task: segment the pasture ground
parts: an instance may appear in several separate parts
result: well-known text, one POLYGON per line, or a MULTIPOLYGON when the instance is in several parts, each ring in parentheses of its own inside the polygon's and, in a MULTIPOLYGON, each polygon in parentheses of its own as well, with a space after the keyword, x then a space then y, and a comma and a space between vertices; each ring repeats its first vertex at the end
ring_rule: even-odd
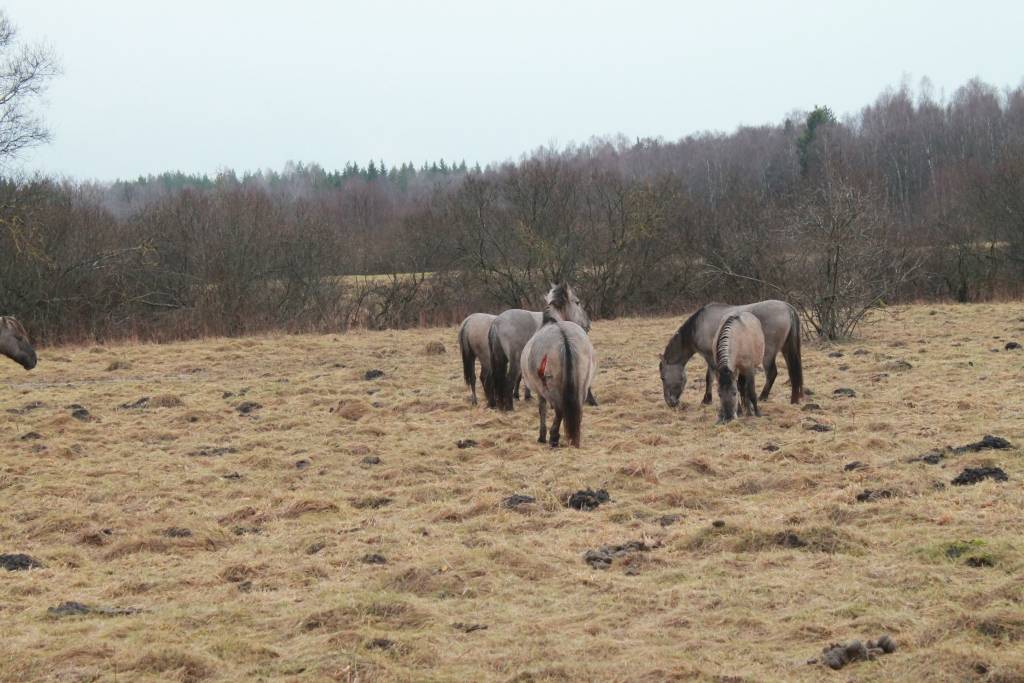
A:
POLYGON ((850 344, 804 344, 806 382, 820 411, 790 405, 784 369, 762 417, 716 427, 714 407, 699 407, 704 363, 693 362, 683 410, 671 411, 662 402, 656 357, 680 319, 628 319, 594 324, 599 408, 585 408, 582 450, 537 445, 533 402, 506 416, 467 405, 453 328, 318 336, 273 336, 154 345, 43 349, 31 375, 5 359, 0 366, 0 553, 27 553, 45 567, 0 573, 0 679, 7 681, 177 680, 508 681, 1024 680, 1024 397, 1024 351, 1004 351, 1006 341, 1024 341, 1024 307, 1007 305, 901 307, 880 315, 850 344), (835 672, 806 662, 830 642, 883 635, 895 638, 897 652, 835 672), (975 442, 987 434, 1005 437, 1014 448, 947 455, 937 464, 906 461, 932 449, 975 442), (650 550, 623 553, 604 570, 583 562, 587 550, 639 540, 650 550), (567 509, 563 495, 587 487, 608 489, 611 501, 590 512, 567 509), (1010 479, 951 486, 964 467, 1001 466, 1010 479), (61 616, 47 611, 67 601, 142 611, 61 616), (533 496, 536 502, 507 510, 501 502, 513 493, 533 496), (448 353, 428 356, 425 347, 443 341, 448 353), (855 390, 853 398, 832 396, 842 387, 855 390), (147 396, 145 407, 120 408, 147 396))

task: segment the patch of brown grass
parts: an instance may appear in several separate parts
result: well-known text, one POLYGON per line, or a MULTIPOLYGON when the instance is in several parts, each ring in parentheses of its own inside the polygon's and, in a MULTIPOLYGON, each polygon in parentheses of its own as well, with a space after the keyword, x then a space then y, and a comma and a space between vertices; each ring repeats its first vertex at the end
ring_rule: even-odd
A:
POLYGON ((891 634, 897 653, 841 672, 861 680, 1021 680, 1024 664, 1022 603, 1024 479, 1024 375, 1019 354, 989 351, 1019 337, 1019 304, 888 308, 854 344, 804 345, 805 374, 820 410, 809 414, 789 404, 784 363, 763 417, 715 426, 715 406, 702 406, 704 362, 691 361, 684 411, 665 407, 653 357, 679 325, 679 318, 627 319, 594 324, 599 408, 585 408, 583 448, 554 450, 536 443, 536 403, 520 402, 510 415, 467 406, 453 329, 216 339, 175 344, 82 348, 40 349, 40 366, 30 373, 0 361, 0 487, 8 511, 0 520, 1 553, 25 552, 47 568, 0 574, 0 604, 7 632, 0 659, 0 680, 183 680, 502 681, 823 680, 835 674, 803 663, 830 642, 891 634), (951 455, 936 465, 907 462, 915 455, 979 440, 985 433, 1004 436, 1018 448, 951 455), (130 617, 50 619, 46 609, 65 601, 144 610, 130 617), (585 564, 586 551, 654 538, 649 550, 618 555, 607 570, 585 564), (612 500, 586 513, 564 507, 561 493, 606 488, 612 500), (963 467, 1001 466, 1010 481, 950 486, 963 467), (444 339, 449 352, 425 363, 427 344, 444 339), (516 493, 536 500, 510 510, 501 503, 516 493), (85 405, 96 421, 72 419, 71 404, 85 405), (810 417, 835 428, 822 434, 802 428, 810 417), (243 417, 234 409, 244 400, 263 406, 243 417), (854 388, 854 398, 832 398, 837 387, 854 388), (119 408, 151 395, 145 410, 119 408), (866 489, 896 494, 856 500, 866 489), (384 379, 362 379, 374 367, 386 370, 384 379), (950 560, 947 549, 964 546, 972 551, 950 560), (166 535, 169 527, 188 528, 192 535, 166 535), (912 367, 885 368, 902 355, 912 367), (469 633, 452 624, 487 625, 469 633), (103 371, 117 361, 131 372, 103 371))

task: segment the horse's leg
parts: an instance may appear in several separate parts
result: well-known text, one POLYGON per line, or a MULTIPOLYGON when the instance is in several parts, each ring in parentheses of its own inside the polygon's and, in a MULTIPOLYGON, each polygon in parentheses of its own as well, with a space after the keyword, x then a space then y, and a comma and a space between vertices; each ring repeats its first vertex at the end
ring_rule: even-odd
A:
POLYGON ((586 399, 586 404, 590 406, 594 407, 598 406, 598 403, 592 392, 592 390, 588 388, 588 393, 586 399))
POLYGON ((539 427, 539 434, 538 443, 546 443, 547 439, 547 428, 546 424, 547 410, 547 402, 542 395, 538 399, 539 427))
POLYGON ((519 358, 509 359, 509 370, 510 388, 514 388, 514 393, 510 390, 508 405, 509 403, 509 410, 512 410, 512 401, 513 395, 517 400, 519 397, 519 390, 522 379, 519 358))
POLYGON ((527 385, 524 389, 524 400, 529 401, 532 399, 532 395, 531 390, 527 385))
POLYGON ((757 404, 758 401, 756 389, 756 375, 752 370, 748 380, 748 397, 750 405, 752 409, 751 415, 758 417, 762 416, 757 404))
POLYGON ((552 448, 557 448, 559 444, 560 433, 560 428, 562 420, 562 413, 556 407, 555 412, 555 416, 551 427, 549 443, 552 448))
POLYGON ((775 354, 769 359, 765 359, 764 363, 765 373, 765 383, 760 396, 760 400, 766 401, 771 390, 778 373, 775 354))
POLYGON ((706 375, 706 380, 705 393, 702 401, 702 405, 708 405, 712 403, 712 391, 714 376, 713 374, 714 370, 712 364, 709 362, 707 366, 706 375))
POLYGON ((747 379, 746 374, 739 372, 736 380, 737 388, 737 406, 736 413, 738 417, 749 415, 747 379))

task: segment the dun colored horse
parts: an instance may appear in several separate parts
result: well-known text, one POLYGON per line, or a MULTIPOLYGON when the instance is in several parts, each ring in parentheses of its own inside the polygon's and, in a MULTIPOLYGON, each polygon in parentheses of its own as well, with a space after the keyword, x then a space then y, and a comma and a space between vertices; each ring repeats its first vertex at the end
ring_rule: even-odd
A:
POLYGON ((513 410, 513 391, 522 376, 520 367, 522 352, 526 344, 542 325, 545 315, 558 320, 573 321, 585 331, 590 330, 590 321, 577 296, 567 283, 552 286, 547 298, 550 302, 543 313, 514 309, 503 312, 491 324, 489 335, 491 374, 497 406, 503 410, 513 410))
POLYGON ((763 330, 765 345, 763 361, 766 377, 760 400, 766 400, 777 376, 776 358, 780 350, 785 358, 791 385, 791 403, 799 403, 803 389, 800 328, 799 318, 794 308, 784 301, 767 300, 758 303, 736 306, 718 303, 709 303, 691 315, 670 340, 660 358, 659 368, 665 401, 671 407, 677 406, 686 384, 686 364, 694 354, 700 354, 707 364, 704 404, 711 403, 712 393, 716 335, 723 320, 729 315, 747 311, 757 318, 763 330))
POLYGON ((462 323, 459 330, 458 340, 463 363, 464 379, 470 391, 470 400, 473 406, 477 405, 476 382, 476 360, 480 362, 480 381, 489 407, 495 407, 495 399, 491 374, 491 366, 488 336, 491 324, 497 316, 484 313, 475 313, 468 316, 462 323))
POLYGON ((737 415, 737 397, 746 414, 750 416, 762 416, 757 406, 756 383, 756 369, 762 364, 765 353, 765 339, 759 319, 747 311, 726 316, 716 336, 715 354, 720 402, 719 423, 730 422, 737 415))
POLYGON ((584 328, 575 322, 562 320, 557 317, 574 298, 571 288, 562 286, 552 289, 547 298, 548 305, 545 311, 541 328, 529 339, 522 352, 520 363, 524 381, 538 397, 539 428, 538 442, 547 443, 547 405, 551 405, 555 412, 550 434, 550 447, 557 447, 560 439, 560 428, 564 421, 566 434, 571 445, 579 448, 581 442, 582 406, 587 400, 596 369, 593 347, 584 328))

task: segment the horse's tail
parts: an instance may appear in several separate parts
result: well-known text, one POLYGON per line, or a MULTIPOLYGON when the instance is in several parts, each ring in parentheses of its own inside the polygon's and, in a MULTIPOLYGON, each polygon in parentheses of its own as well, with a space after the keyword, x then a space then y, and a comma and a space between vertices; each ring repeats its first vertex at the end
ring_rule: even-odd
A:
POLYGON ((510 384, 508 376, 508 358, 498 336, 496 327, 493 323, 488 332, 488 341, 491 359, 489 380, 495 399, 498 408, 502 410, 511 410, 512 406, 511 392, 513 388, 510 384))
POLYGON ((468 328, 468 318, 460 328, 458 338, 462 359, 465 384, 472 390, 476 382, 475 366, 476 358, 468 338, 467 326, 468 328))
POLYGON ((579 447, 581 438, 582 408, 578 388, 573 347, 568 338, 563 332, 564 355, 563 362, 562 410, 565 429, 569 442, 572 446, 579 447))
POLYGON ((790 322, 790 328, 789 333, 783 345, 783 353, 786 360, 791 387, 791 403, 796 404, 800 402, 803 392, 803 383, 801 349, 801 330, 799 316, 793 306, 789 306, 790 322))

